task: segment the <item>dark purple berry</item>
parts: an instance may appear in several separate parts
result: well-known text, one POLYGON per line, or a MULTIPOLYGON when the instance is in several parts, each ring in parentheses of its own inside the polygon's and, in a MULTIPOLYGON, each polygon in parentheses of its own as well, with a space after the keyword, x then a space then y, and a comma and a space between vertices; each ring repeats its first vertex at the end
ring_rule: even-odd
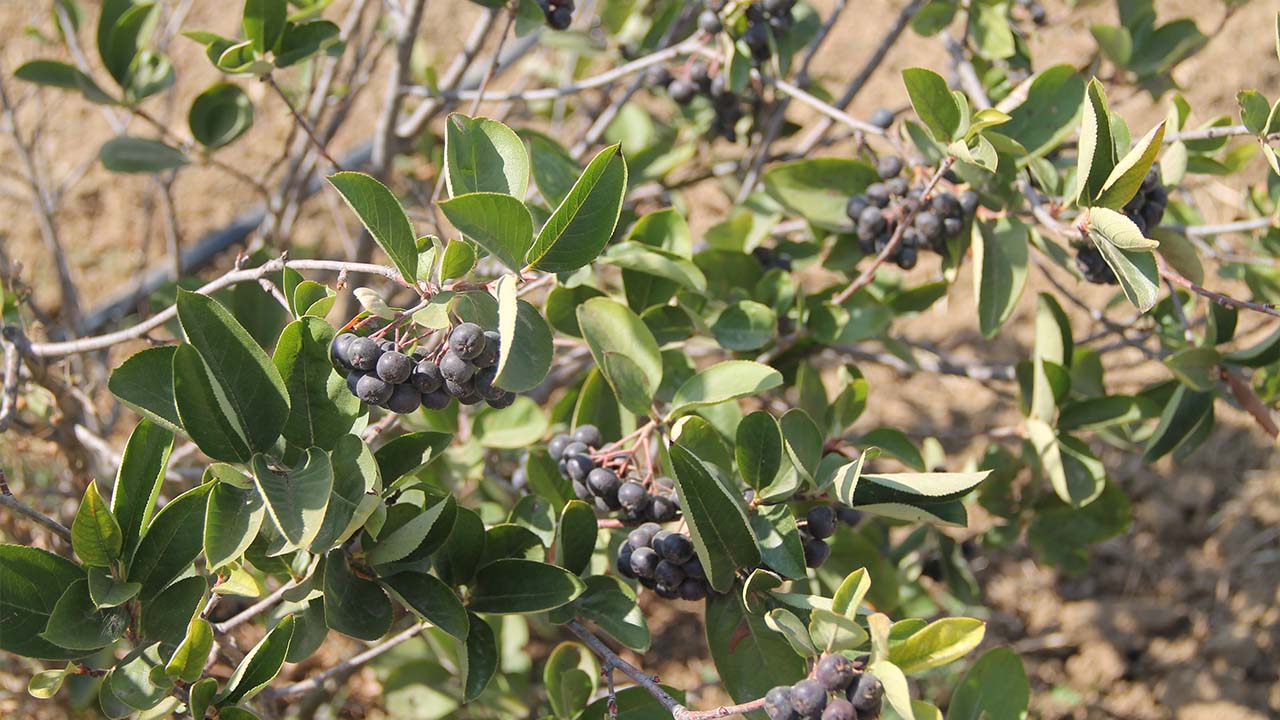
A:
POLYGON ((704 580, 693 578, 686 578, 678 587, 679 594, 682 599, 689 601, 698 601, 704 599, 707 594, 707 586, 704 580))
POLYGON ((686 576, 690 578, 702 579, 706 579, 705 570, 699 558, 693 557, 683 565, 686 576))
POLYGON ((560 460, 563 456, 564 450, 572 441, 570 437, 566 434, 560 434, 553 437, 548 443, 547 447, 548 453, 553 460, 560 460))
POLYGON ((887 155, 879 158, 876 168, 881 179, 886 180, 897 177, 903 171, 903 162, 900 157, 892 155, 887 155))
POLYGON ((475 323, 465 322, 455 327, 449 337, 449 349, 463 360, 470 360, 479 356, 484 349, 485 338, 483 329, 475 323))
POLYGON ((619 573, 626 577, 634 579, 636 575, 631 565, 633 554, 633 549, 629 544, 623 543, 619 548, 615 565, 619 573))
POLYGON ((857 711, 860 717, 874 718, 879 716, 881 709, 884 689, 882 683, 872 674, 865 672, 858 677, 856 682, 850 689, 848 693, 848 699, 857 711))
POLYGON ((972 190, 962 192, 958 199, 963 212, 965 216, 973 216, 977 209, 980 203, 980 199, 978 193, 972 190))
POLYGON ((407 414, 415 412, 420 406, 422 395, 408 383, 393 386, 393 391, 386 403, 387 409, 398 414, 407 414))
POLYGON ((424 408, 431 410, 442 410, 447 407, 452 399, 452 397, 443 386, 432 391, 421 394, 421 402, 424 408))
POLYGON ((677 588, 684 580, 686 576, 680 565, 676 564, 664 559, 659 562, 654 572, 655 579, 660 583, 666 584, 677 588))
POLYGON ((662 537, 654 536, 653 546, 664 558, 678 564, 683 564, 694 557, 694 547, 689 537, 678 533, 670 533, 662 537))
POLYGON ((376 364, 376 372, 381 379, 390 384, 398 385, 407 381, 414 367, 412 360, 406 355, 397 351, 390 351, 384 353, 378 360, 376 364))
POLYGON ((654 495, 650 503, 649 512, 651 519, 658 522, 668 522, 676 517, 677 510, 677 506, 673 497, 667 494, 654 495))
POLYGON ((807 529, 810 535, 815 538, 824 539, 834 534, 836 527, 836 519, 834 509, 826 505, 819 505, 810 509, 806 515, 807 529))
POLYGON ((358 370, 371 371, 375 369, 377 362, 383 351, 374 340, 367 338, 357 338, 348 344, 347 355, 352 367, 358 370))
POLYGON ((862 516, 861 512, 855 509, 847 507, 839 507, 836 511, 837 518, 840 522, 850 526, 856 526, 860 521, 862 516))
POLYGON ((348 370, 354 369, 350 362, 349 351, 351 343, 357 339, 357 336, 351 333, 340 333, 332 340, 330 348, 330 354, 331 360, 335 365, 348 370))
POLYGON ((471 361, 476 367, 481 369, 497 365, 500 355, 500 347, 501 343, 499 334, 493 330, 484 332, 485 342, 482 352, 471 361))
POLYGON ((585 424, 576 428, 571 435, 572 439, 576 442, 580 442, 593 449, 599 448, 603 441, 601 432, 595 425, 585 424))
POLYGON ((894 112, 886 108, 878 108, 873 113, 870 119, 870 123, 875 126, 884 129, 889 128, 893 123, 895 116, 894 112))
POLYGON ((709 34, 714 34, 720 32, 723 26, 719 16, 715 11, 708 9, 702 12, 698 17, 698 25, 701 30, 709 34))
POLYGON ((661 561, 657 553, 650 548, 642 547, 643 548, 634 549, 631 558, 631 569, 638 577, 655 578, 656 570, 661 561))
POLYGON ((821 720, 858 720, 858 716, 854 707, 847 699, 839 698, 828 703, 826 708, 821 715, 821 720))
POLYGON ((595 467, 594 461, 588 455, 582 454, 574 454, 566 457, 566 469, 571 480, 585 483, 588 476, 595 467))
POLYGON ((765 697, 764 709, 770 720, 798 720, 799 716, 792 705, 792 688, 788 686, 777 686, 768 691, 765 697))
POLYGON ((567 29, 572 24, 572 10, 567 6, 559 6, 547 16, 547 21, 549 26, 555 30, 562 31, 567 29))
POLYGON ((474 376, 476 368, 451 349, 440 358, 439 368, 444 379, 460 385, 468 381, 474 376))
POLYGON ((847 691, 855 675, 855 669, 851 660, 844 655, 836 654, 830 654, 822 657, 816 667, 815 677, 824 684, 830 692, 843 693, 847 691))
POLYGON ((815 538, 806 543, 803 548, 806 565, 807 567, 816 569, 822 565, 830 555, 830 547, 827 543, 820 539, 815 538))
POLYGON ((792 708, 803 718, 818 718, 826 706, 827 698, 827 688, 819 681, 815 679, 804 679, 792 685, 792 708))
POLYGON ((617 493, 620 505, 629 511, 638 513, 643 511, 647 506, 649 501, 649 495, 642 484, 634 480, 628 480, 620 486, 617 493))
POLYGON ((697 86, 688 80, 679 78, 672 81, 668 88, 669 95, 673 101, 680 105, 686 105, 690 103, 697 93, 697 86))
POLYGON ((356 384, 356 396, 365 403, 372 405, 381 405, 389 399, 393 392, 393 387, 372 373, 361 375, 356 384))
POLYGON ((442 387, 444 379, 437 364, 429 360, 424 359, 419 361, 410 374, 409 381, 421 394, 430 393, 442 387))
POLYGON ((599 467, 592 470, 588 473, 586 483, 594 494, 601 497, 612 495, 616 498, 621 483, 616 473, 611 469, 599 467))
POLYGON ((491 408, 498 409, 502 409, 511 406, 514 402, 517 395, 513 392, 505 390, 501 390, 501 392, 491 397, 485 397, 484 400, 491 408))

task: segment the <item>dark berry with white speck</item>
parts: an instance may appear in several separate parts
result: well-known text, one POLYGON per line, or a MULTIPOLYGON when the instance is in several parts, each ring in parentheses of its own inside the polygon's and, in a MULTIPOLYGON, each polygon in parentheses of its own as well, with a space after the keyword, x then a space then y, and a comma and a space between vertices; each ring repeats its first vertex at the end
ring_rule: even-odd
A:
POLYGON ((819 681, 815 679, 806 679, 798 682, 792 686, 792 707, 803 718, 818 718, 826 706, 827 698, 827 688, 819 681))
POLYGON ((855 669, 852 661, 844 655, 836 654, 830 654, 822 657, 816 667, 815 677, 824 684, 830 692, 846 692, 855 675, 855 669))
POLYGON ((764 710, 771 720, 798 720, 798 715, 792 705, 792 688, 788 686, 777 686, 768 691, 765 697, 764 710))
POLYGON ((413 363, 409 356, 397 351, 384 352, 379 358, 376 365, 376 371, 379 377, 388 383, 397 385, 407 381, 414 367, 413 363))
POLYGON ((347 355, 352 367, 358 370, 371 371, 375 369, 377 361, 383 352, 376 342, 369 338, 357 338, 349 343, 347 355))

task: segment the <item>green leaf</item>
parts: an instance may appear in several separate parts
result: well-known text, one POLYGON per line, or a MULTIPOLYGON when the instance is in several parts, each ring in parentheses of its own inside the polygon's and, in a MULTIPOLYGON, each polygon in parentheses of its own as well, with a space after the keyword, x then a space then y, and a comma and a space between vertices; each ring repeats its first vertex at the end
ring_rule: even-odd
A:
POLYGON ((156 173, 181 168, 190 162, 185 153, 158 140, 127 136, 119 136, 104 143, 99 151, 99 159, 108 171, 123 173, 156 173))
POLYGON ((160 510, 144 532, 129 567, 127 580, 142 583, 141 600, 145 603, 154 598, 174 580, 184 574, 201 552, 203 543, 203 525, 210 485, 201 485, 179 495, 160 510))
POLYGON ((123 86, 127 82, 130 67, 151 33, 156 21, 155 2, 136 3, 131 0, 112 0, 104 4, 97 31, 98 50, 103 64, 114 79, 123 86))
POLYGON ((190 690, 190 696, 189 709, 193 717, 204 718, 208 707, 213 704, 217 692, 218 682, 216 678, 208 677, 195 683, 190 690))
POLYGON ((754 567, 761 559, 759 547, 741 505, 720 482, 715 479, 700 459, 677 442, 670 446, 669 450, 681 507, 685 514, 697 554, 704 566, 708 581, 716 591, 727 592, 733 584, 737 570, 754 567))
POLYGON ((548 272, 564 272, 574 270, 593 261, 609 241, 619 217, 628 179, 627 165, 619 144, 604 149, 590 162, 570 191, 543 226, 527 255, 526 261, 531 267, 548 272))
POLYGON ((174 438, 169 430, 144 418, 134 429, 126 444, 112 493, 110 509, 120 526, 123 552, 128 557, 136 546, 143 529, 149 522, 163 481, 174 438))
POLYGON ((1223 363, 1246 367, 1262 367, 1273 364, 1280 359, 1280 328, 1278 328, 1265 338, 1252 346, 1226 354, 1223 358, 1223 363))
POLYGON ((40 636, 64 591, 85 577, 84 570, 72 562, 45 550, 20 545, 0 544, 0 583, 5 589, 0 595, 0 650, 22 656, 51 661, 75 659, 84 656, 84 652, 57 646, 40 636))
POLYGON ((905 674, 914 674, 950 663, 958 659, 979 645, 985 634, 985 623, 977 619, 961 617, 952 617, 938 620, 915 632, 904 640, 891 646, 890 658, 905 674))
POLYGON ((98 608, 116 607, 136 597, 141 590, 141 585, 137 583, 124 582, 114 578, 108 569, 100 567, 88 568, 89 595, 98 608))
POLYGON ((862 161, 842 158, 813 158, 777 164, 763 174, 764 190, 777 202, 815 226, 834 232, 852 232, 854 227, 845 210, 849 197, 863 192, 867 186, 880 180, 875 168, 862 161))
POLYGON ((1001 218, 993 222, 974 222, 972 237, 974 279, 977 295, 979 326, 984 337, 989 339, 995 335, 1012 314, 1024 290, 1027 272, 1029 233, 1027 226, 1015 218, 1001 218))
MULTIPOLYGON (((256 537, 265 517, 265 507, 261 496, 256 489, 243 489, 229 483, 214 480, 215 484, 210 493, 206 510, 203 542, 207 564, 210 569, 217 569, 237 560, 242 556, 256 537)), ((224 465, 227 471, 238 475, 239 471, 224 465)), ((215 465, 206 470, 206 476, 214 472, 215 465)))
POLYGON ((152 597, 143 597, 140 601, 142 637, 150 641, 159 641, 172 645, 180 643, 185 634, 191 618, 195 617, 204 605, 208 587, 205 577, 201 575, 192 575, 173 582, 152 597))
POLYGON ((780 635, 769 629, 761 615, 745 612, 739 593, 730 593, 725 595, 711 595, 706 602, 705 628, 708 648, 726 691, 735 702, 746 702, 762 697, 774 686, 792 684, 804 678, 807 672, 806 663, 780 635))
POLYGON ((268 357, 226 308, 206 295, 179 290, 176 306, 179 319, 189 342, 199 353, 231 411, 232 418, 251 450, 258 452, 270 449, 278 437, 289 415, 290 407, 288 392, 280 375, 268 357))
POLYGON ((456 196, 438 205, 452 224, 469 239, 473 240, 511 270, 518 272, 524 267, 524 258, 533 241, 533 221, 528 209, 520 200, 509 195, 491 192, 475 192, 456 196))
POLYGON ((384 444, 374 453, 379 473, 383 479, 384 484, 390 484, 426 465, 444 452, 452 442, 453 435, 443 432, 422 431, 403 434, 384 444))
POLYGON ((522 396, 516 398, 515 402, 507 408, 488 410, 476 417, 472 431, 479 445, 487 448, 510 449, 522 449, 534 445, 546 433, 549 423, 544 411, 532 398, 522 396))
POLYGON ((527 191, 530 168, 530 160, 524 144, 514 131, 500 122, 486 118, 470 118, 460 113, 452 113, 446 121, 445 156, 447 188, 452 198, 469 193, 499 193, 523 199, 527 191))
POLYGON ((557 564, 575 574, 580 575, 587 570, 595 548, 598 530, 595 512, 587 503, 577 500, 565 503, 556 526, 555 553, 557 564))
POLYGON ((326 624, 333 630, 357 639, 373 643, 389 631, 393 618, 393 606, 383 589, 376 583, 358 576, 351 571, 345 552, 341 548, 331 551, 325 558, 323 587, 326 624))
POLYGON ((784 504, 760 506, 751 514, 749 519, 752 530, 757 538, 763 563, 781 575, 794 579, 806 578, 807 572, 804 559, 803 546, 792 509, 784 504))
POLYGON ((742 397, 760 394, 781 385, 782 377, 779 372, 764 364, 743 360, 731 360, 722 362, 707 368, 683 383, 674 395, 668 417, 673 417, 696 408, 720 403, 742 397))
POLYGON ((1182 383, 1200 392, 1210 392, 1217 387, 1219 380, 1218 366, 1222 359, 1218 351, 1209 347, 1187 347, 1164 359, 1164 363, 1182 383))
POLYGON ((188 122, 193 138, 207 148, 214 149, 227 145, 239 138, 252 126, 254 118, 253 104, 246 93, 237 85, 229 83, 216 83, 195 98, 188 113, 188 122))
MULTIPOLYGON (((411 519, 388 532, 388 528, 384 527, 376 543, 365 544, 366 560, 374 566, 401 560, 419 548, 442 515, 451 510, 450 504, 446 502, 438 502, 425 510, 419 510, 416 505, 409 503, 399 503, 400 507, 412 509, 411 519)), ((394 505, 388 511, 398 506, 394 505)))
POLYGON ((356 435, 346 435, 335 444, 330 459, 333 475, 333 486, 320 530, 312 541, 310 551, 317 554, 323 554, 348 538, 362 526, 373 508, 365 501, 377 499, 376 492, 380 487, 377 464, 367 445, 356 435))
POLYGON ((965 674, 955 688, 948 707, 947 720, 1021 720, 1025 718, 1030 699, 1029 681, 1021 660, 1011 648, 997 647, 985 652, 965 674))
POLYGON ((807 627, 796 615, 786 608, 776 608, 765 614, 764 618, 767 626, 781 635, 790 644, 797 654, 804 656, 815 657, 820 654, 816 647, 807 627))
POLYGON ((834 593, 832 599, 832 611, 846 616, 852 619, 856 619, 858 610, 871 587, 871 578, 866 568, 860 568, 846 576, 834 593))
POLYGON ((884 697, 890 707, 905 720, 915 720, 908 683, 901 669, 886 659, 877 659, 868 667, 868 671, 882 682, 884 689, 884 697))
POLYGON ((903 80, 912 105, 917 115, 929 130, 935 141, 946 144, 955 139, 961 123, 961 112, 944 79, 938 74, 923 68, 909 68, 902 71, 903 80))
POLYGON ((452 240, 445 247, 440 268, 441 280, 446 280, 463 277, 469 273, 475 268, 477 261, 476 250, 471 243, 460 240, 452 240))
POLYGON ((295 618, 290 614, 283 619, 255 645, 244 658, 228 680, 225 688, 218 701, 220 705, 234 705, 252 697, 268 687, 278 674, 286 658, 295 628, 295 618))
POLYGON ((1010 121, 1001 128, 1002 132, 1026 148, 1030 157, 1041 157, 1057 146, 1073 131, 1080 111, 1086 84, 1072 65, 1060 64, 1045 69, 1037 74, 1026 91, 1026 99, 1009 113, 1010 121))
POLYGON ((510 558, 498 560, 480 569, 474 582, 468 607, 473 612, 504 614, 522 614, 542 612, 568 604, 584 592, 585 586, 581 580, 565 569, 532 560, 510 558))
POLYGON ((594 656, 584 647, 574 642, 564 642, 557 646, 549 656, 543 670, 543 681, 554 716, 562 720, 573 720, 586 705, 596 689, 599 668, 594 656))
POLYGON ((738 470, 745 482, 757 491, 769 485, 775 478, 782 467, 783 453, 783 436, 777 420, 766 411, 756 411, 743 418, 736 431, 735 458, 738 470))
POLYGON ((1039 420, 1029 419, 1027 423, 1027 436, 1039 458, 1042 471, 1049 479, 1059 497, 1074 507, 1081 507, 1093 501, 1102 492, 1105 481, 1105 472, 1101 463, 1092 454, 1086 444, 1068 436, 1057 436, 1051 427, 1039 420))
POLYGON ((224 394, 220 393, 208 368, 194 347, 185 343, 178 346, 173 356, 173 386, 176 403, 186 432, 201 451, 215 460, 233 462, 247 462, 252 453, 240 429, 235 423, 237 419, 224 394))
POLYGON ((1141 311, 1145 312, 1155 305, 1159 292, 1159 278, 1157 265, 1150 248, 1154 246, 1154 241, 1146 240, 1133 222, 1125 216, 1105 208, 1091 208, 1088 235, 1100 251, 1104 259, 1114 272, 1128 300, 1141 311))
POLYGON ((809 632, 815 643, 826 652, 835 652, 855 650, 865 646, 869 635, 854 618, 823 608, 816 607, 810 610, 809 632))
POLYGON ((71 528, 73 549, 85 566, 108 567, 121 555, 123 537, 120 526, 106 503, 98 492, 96 481, 90 481, 86 489, 80 506, 71 528))
POLYGON ((1252 134, 1259 135, 1264 134, 1270 116, 1271 108, 1265 97, 1256 90, 1245 90, 1237 93, 1237 101, 1240 108, 1242 122, 1252 134))
POLYGON ((780 424, 783 434, 787 451, 793 465, 806 480, 814 480, 822 456, 823 438, 821 430, 807 412, 800 408, 793 408, 786 412, 780 420, 780 424))
POLYGON ((328 177, 329 181, 360 219, 373 238, 390 258, 405 280, 411 283, 417 276, 417 265, 418 257, 415 234, 411 223, 400 202, 388 188, 369 175, 356 172, 340 172, 328 177))
POLYGON ((687 258, 666 250, 655 248, 633 241, 626 241, 613 246, 598 259, 603 262, 622 268, 629 272, 623 278, 631 278, 633 285, 636 281, 635 273, 673 281, 672 287, 681 287, 700 292, 705 291, 706 279, 702 272, 687 258))
POLYGON ((1084 110, 1080 134, 1077 169, 1078 203, 1083 206, 1091 205, 1101 192, 1105 183, 1115 166, 1115 149, 1104 90, 1096 77, 1087 84, 1083 106, 1084 110))
MULTIPOLYGON (((560 204, 570 192, 582 170, 574 158, 560 143, 541 133, 525 129, 519 132, 527 140, 532 158, 532 168, 533 178, 538 190, 549 205, 555 206, 560 204)), ((540 16, 539 23, 544 22, 540 16)))
POLYGON ((1163 121, 1150 131, 1116 164, 1103 185, 1101 194, 1096 201, 1099 206, 1119 209, 1129 202, 1141 187, 1145 177, 1162 148, 1166 123, 1163 121))
POLYGON ((498 286, 499 317, 498 328, 502 338, 498 366, 498 373, 495 383, 505 389, 515 392, 531 390, 543 381, 550 369, 554 353, 552 332, 546 321, 534 306, 518 298, 517 278, 513 275, 507 275, 500 280, 498 286))
POLYGON ((165 665, 165 672, 169 677, 179 679, 187 683, 194 683, 200 679, 214 641, 213 629, 209 622, 197 616, 191 620, 186 636, 165 665))
POLYGON ((275 55, 275 67, 282 68, 290 66, 310 57, 323 49, 340 47, 340 29, 334 23, 323 20, 316 20, 310 22, 286 25, 285 32, 278 51, 275 55))
MULTIPOLYGON (((617 714, 615 718, 610 708, 611 698, 603 697, 591 704, 578 716, 578 720, 651 720, 664 717, 670 714, 658 700, 644 688, 635 686, 618 690, 615 697, 617 714)), ((662 684, 663 690, 680 702, 684 702, 684 691, 662 684)))
POLYGON ((488 623, 475 614, 469 613, 468 633, 459 658, 463 684, 463 702, 469 702, 479 697, 497 672, 499 663, 499 653, 495 634, 488 623))
POLYGON ((1057 428, 1063 432, 1080 429, 1095 430, 1136 422, 1158 415, 1159 406, 1148 398, 1141 396, 1110 395, 1102 397, 1085 399, 1068 403, 1063 406, 1058 417, 1057 428))
POLYGON ((267 513, 288 544, 289 549, 306 548, 319 533, 333 485, 333 475, 328 455, 318 448, 309 448, 302 463, 294 467, 277 469, 269 464, 266 456, 259 454, 251 459, 254 482, 266 505, 267 513))
POLYGON ((160 653, 159 643, 135 648, 119 661, 103 680, 103 684, 114 698, 132 710, 151 710, 160 704, 167 696, 171 683, 164 674, 164 661, 160 653))
POLYGON ((623 406, 637 414, 648 414, 654 394, 661 383, 663 372, 661 356, 657 343, 648 327, 628 308, 608 298, 592 298, 578 307, 577 318, 594 360, 623 406))
POLYGON ((638 605, 635 594, 623 581, 614 576, 593 575, 585 578, 586 590, 572 604, 553 611, 551 620, 560 622, 559 614, 568 612, 592 623, 625 646, 642 653, 650 648, 651 636, 644 614, 638 605))
POLYGON ((730 351, 746 351, 758 349, 774 338, 777 326, 777 318, 772 308, 752 300, 744 300, 729 305, 718 315, 712 325, 712 333, 721 346, 730 351))
POLYGON ((360 410, 360 402, 348 389, 344 378, 334 371, 328 348, 335 334, 332 327, 320 318, 304 317, 285 326, 277 343, 272 360, 288 392, 290 411, 281 433, 289 443, 297 448, 318 447, 329 448, 350 431, 360 410))
POLYGON ((850 506, 854 505, 858 487, 866 461, 878 454, 878 449, 868 448, 862 452, 858 459, 843 465, 837 469, 832 478, 831 483, 840 502, 850 506))
POLYGON ((1180 383, 1164 408, 1157 426, 1148 440, 1143 456, 1144 462, 1152 463, 1172 451, 1188 439, 1206 416, 1213 416, 1213 393, 1198 392, 1180 383))
POLYGON ((483 520, 473 511, 466 508, 458 508, 455 520, 446 541, 433 559, 435 572, 443 581, 452 586, 469 584, 473 577, 484 554, 487 540, 483 520))
POLYGON ((407 571, 394 574, 380 580, 385 587, 392 592, 397 599, 421 617, 455 638, 464 642, 468 634, 468 613, 452 590, 436 577, 423 572, 407 571))
POLYGON ((182 427, 175 401, 173 375, 173 359, 177 348, 173 346, 161 346, 143 350, 131 356, 112 372, 108 384, 110 391, 125 404, 137 411, 153 422, 173 432, 181 432, 182 427))
POLYGON ((116 100, 101 90, 91 77, 69 64, 49 59, 36 59, 28 62, 17 68, 13 74, 16 78, 41 85, 79 91, 88 101, 99 104, 116 104, 116 100))
POLYGON ((65 588, 51 612, 41 637, 59 647, 85 651, 90 651, 105 647, 120 638, 128 627, 130 620, 129 612, 124 608, 118 607, 99 610, 89 595, 87 578, 79 578, 65 588))
POLYGON ((29 680, 27 690, 30 695, 38 699, 49 699, 55 696, 61 688, 65 679, 73 668, 69 664, 67 667, 36 672, 29 680))
POLYGON ((259 54, 263 54, 275 48, 285 28, 288 5, 286 0, 246 0, 243 15, 242 26, 246 37, 252 41, 253 49, 259 54))

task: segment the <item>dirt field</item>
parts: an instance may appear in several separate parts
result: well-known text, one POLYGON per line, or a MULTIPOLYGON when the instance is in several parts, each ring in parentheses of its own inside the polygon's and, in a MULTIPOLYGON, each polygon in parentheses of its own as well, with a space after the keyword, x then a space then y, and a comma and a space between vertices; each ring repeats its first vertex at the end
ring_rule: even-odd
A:
MULTIPOLYGON (((1073 577, 1040 564, 1023 548, 982 557, 979 578, 991 613, 987 645, 1010 644, 1021 653, 1034 683, 1034 713, 1037 717, 1250 720, 1280 716, 1280 456, 1246 415, 1219 405, 1217 430, 1188 462, 1144 467, 1130 454, 1099 447, 1111 478, 1128 494, 1134 510, 1130 532, 1094 548, 1090 575, 1073 577)), ((60 216, 61 236, 86 309, 109 297, 141 269, 165 263, 160 204, 151 179, 111 175, 90 161, 99 144, 114 134, 100 110, 71 96, 48 92, 27 101, 18 117, 25 130, 38 124, 43 157, 57 178, 80 177, 69 187, 60 216)), ((983 449, 967 434, 1018 422, 1009 389, 957 378, 901 377, 889 369, 868 365, 873 403, 855 431, 891 423, 915 437, 940 436, 957 465, 983 449)), ((1273 99, 1280 93, 1280 65, 1274 56, 1274 2, 1254 0, 1226 22, 1205 48, 1174 73, 1194 108, 1193 125, 1219 114, 1236 115, 1236 91, 1254 87, 1273 99)), ((1027 355, 1033 294, 1045 283, 1034 270, 1018 313, 998 339, 985 343, 977 332, 968 270, 946 301, 895 327, 901 334, 967 358, 1009 363, 1027 355)), ((5 255, 24 263, 39 306, 52 307, 58 295, 54 272, 17 174, 18 159, 7 137, 0 138, 0 239, 5 255)), ((174 188, 181 240, 187 246, 249 208, 254 195, 216 171, 194 169, 182 172, 174 188)), ((812 73, 835 87, 856 72, 904 0, 852 0, 812 73)), ((697 688, 708 675, 696 616, 649 602, 655 645, 644 663, 674 684, 697 688)), ((1050 26, 1030 39, 1040 66, 1062 61, 1082 64, 1093 47, 1089 24, 1115 18, 1109 1, 1072 12, 1052 1, 1050 26)), ((945 68, 945 55, 937 42, 907 34, 850 110, 857 116, 903 100, 898 70, 912 65, 945 68)), ((55 52, 23 28, 49 29, 47 2, 0 2, 0 71, 8 77, 21 62, 55 52)), ((278 149, 289 128, 284 109, 259 86, 247 83, 260 111, 251 135, 224 151, 226 160, 253 169, 257 151, 278 149)), ((174 102, 154 101, 156 115, 178 117, 194 95, 219 78, 196 44, 177 36, 169 47, 180 77, 174 102)), ((350 219, 336 223, 333 203, 313 199, 296 230, 295 241, 339 256, 350 245, 350 219)), ((428 36, 430 58, 447 63, 478 11, 467 2, 430 1, 426 28, 450 28, 428 36)), ((63 711, 25 697, 30 664, 0 659, 0 717, 64 717, 63 711)), ((1242 188, 1199 175, 1187 184, 1208 221, 1236 219, 1242 188)), ((1223 6, 1207 0, 1157 1, 1161 18, 1193 16, 1205 33, 1217 29, 1223 6)), ((3 455, 26 458, 20 474, 34 479, 58 464, 39 443, 0 439, 3 455)), ((1145 129, 1165 115, 1165 107, 1119 90, 1112 99, 1132 127, 1145 129)), ((197 3, 183 27, 234 33, 235 20, 217 9, 222 3, 197 3)), ((695 229, 719 220, 730 202, 710 187, 698 195, 695 229)), ((1117 387, 1133 387, 1153 376, 1128 370, 1122 354, 1109 375, 1117 387)), ((374 124, 354 122, 333 143, 338 152, 359 142, 374 124)), ((363 675, 350 709, 377 692, 371 670, 363 675)), ((712 686, 690 696, 702 708, 723 699, 712 686)), ((381 76, 361 102, 367 111, 381 94, 381 76)), ((1083 289, 1080 296, 1102 304, 1107 292, 1083 289)), ((1077 334, 1089 331, 1088 317, 1072 314, 1077 334)), ((10 81, 10 91, 25 99, 31 88, 10 81)), ((1241 317, 1243 332, 1261 323, 1241 317)), ((1265 164, 1258 159, 1255 180, 1265 176, 1265 164)))

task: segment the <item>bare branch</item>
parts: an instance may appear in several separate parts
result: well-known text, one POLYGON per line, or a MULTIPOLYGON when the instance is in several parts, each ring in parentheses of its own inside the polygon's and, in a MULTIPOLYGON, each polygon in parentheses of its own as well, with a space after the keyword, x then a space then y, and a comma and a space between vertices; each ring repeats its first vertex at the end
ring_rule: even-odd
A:
POLYGON ((298 697, 323 688, 329 680, 345 678, 373 660, 416 636, 431 625, 424 623, 416 623, 404 630, 323 672, 314 675, 308 679, 265 694, 276 699, 286 700, 298 697))
POLYGON ((25 517, 53 532, 66 542, 71 543, 71 532, 68 528, 52 518, 25 504, 13 495, 8 485, 4 470, 0 467, 0 504, 15 513, 25 517))

